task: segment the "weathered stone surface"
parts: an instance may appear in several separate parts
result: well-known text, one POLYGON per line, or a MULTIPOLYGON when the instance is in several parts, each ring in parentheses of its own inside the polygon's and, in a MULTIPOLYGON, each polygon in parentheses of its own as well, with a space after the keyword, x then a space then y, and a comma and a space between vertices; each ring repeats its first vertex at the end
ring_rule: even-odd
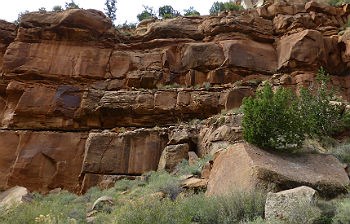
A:
POLYGON ((207 185, 207 181, 208 180, 199 178, 191 177, 181 182, 182 187, 189 189, 205 189, 207 185))
POLYGON ((301 186, 293 189, 283 191, 276 193, 268 192, 265 205, 265 218, 268 220, 276 220, 291 221, 294 214, 296 212, 303 206, 311 205, 310 206, 315 204, 316 200, 316 196, 317 192, 313 189, 309 187, 305 186, 301 186))
MULTIPOLYGON (((296 91, 301 87, 312 85, 320 64, 332 74, 331 85, 338 87, 343 99, 350 100, 350 79, 348 73, 350 60, 348 31, 341 32, 350 12, 348 6, 334 7, 298 0, 264 4, 261 8, 244 11, 224 13, 217 16, 182 17, 166 20, 146 21, 140 24, 136 31, 128 30, 126 36, 123 30, 116 30, 102 12, 78 9, 61 12, 33 13, 24 16, 19 26, 0 20, 0 129, 9 130, 0 132, 0 188, 4 189, 15 184, 27 185, 30 190, 46 191, 57 187, 74 191, 84 190, 103 181, 101 177, 109 174, 138 175, 145 171, 156 169, 161 152, 166 145, 188 144, 190 149, 201 156, 222 151, 242 138, 240 119, 225 115, 217 116, 192 129, 171 128, 174 132, 159 136, 149 130, 143 131, 150 134, 126 134, 136 128, 176 125, 180 122, 207 118, 222 111, 238 108, 244 97, 250 96, 262 81, 271 80, 274 85, 287 86, 296 91), (75 172, 66 179, 67 169, 61 161, 66 161, 75 172), (94 129, 85 148, 84 144, 87 132, 94 129), (84 164, 80 153, 85 150, 87 160, 84 164), (123 132, 123 125, 130 131, 123 134, 115 132, 123 132)), ((106 186, 113 183, 106 180, 106 186)))
POLYGON ((178 18, 165 20, 157 22, 147 24, 147 29, 145 33, 140 33, 143 34, 134 38, 138 40, 141 39, 144 41, 155 39, 168 38, 187 38, 197 40, 201 40, 204 36, 198 27, 204 18, 198 17, 185 17, 181 18, 178 18))
POLYGON ((18 34, 19 40, 23 41, 30 40, 40 40, 38 39, 54 40, 87 41, 94 41, 98 39, 101 39, 109 33, 107 32, 112 32, 112 23, 102 12, 92 9, 85 10, 79 9, 73 9, 67 10, 58 13, 52 12, 44 13, 32 13, 26 14, 21 18, 20 29, 18 34))
POLYGON ((8 47, 3 60, 3 70, 7 73, 11 74, 12 73, 21 74, 22 77, 27 78, 35 76, 43 76, 48 79, 53 79, 86 78, 97 79, 108 78, 108 74, 106 74, 106 68, 112 49, 106 49, 90 46, 76 46, 62 42, 48 43, 36 43, 14 42, 8 47))
POLYGON ((157 169, 161 154, 168 140, 165 130, 161 129, 139 129, 134 131, 127 131, 123 133, 110 132, 94 133, 90 133, 87 140, 83 166, 82 171, 84 173, 115 174, 140 175, 145 172, 157 169))
POLYGON ((115 202, 113 198, 109 196, 102 196, 100 197, 96 200, 95 201, 93 204, 91 209, 93 210, 102 211, 105 206, 110 206, 114 205, 115 202))
POLYGON ((198 152, 199 156, 209 155, 213 155, 217 152, 226 149, 229 145, 234 143, 242 139, 242 129, 241 125, 243 114, 230 114, 230 113, 226 115, 217 116, 207 119, 206 122, 200 130, 198 138, 198 152))
POLYGON ((314 154, 292 155, 271 153, 260 149, 246 143, 237 143, 231 147, 225 152, 223 152, 216 158, 209 178, 207 195, 218 195, 227 193, 236 190, 244 190, 246 191, 253 190, 259 187, 266 188, 274 185, 276 191, 283 190, 305 185, 316 189, 322 196, 333 197, 341 193, 346 192, 346 186, 349 185, 350 181, 341 164, 335 157, 330 155, 314 154))
POLYGON ((116 126, 148 126, 172 124, 180 120, 187 120, 193 118, 205 118, 210 116, 219 112, 223 107, 219 100, 224 93, 198 90, 192 91, 161 90, 157 91, 150 91, 146 92, 136 91, 90 91, 84 94, 79 113, 80 119, 83 125, 90 127, 97 127, 112 128, 116 126), (182 96, 188 93, 188 101, 183 102, 182 96))
POLYGON ((15 38, 15 32, 16 28, 15 24, 10 23, 3 20, 0 20, 0 71, 2 70, 3 56, 5 52, 7 47, 15 38))
POLYGON ((225 110, 228 111, 232 109, 236 109, 240 107, 242 104, 244 98, 247 97, 251 96, 255 93, 254 92, 251 87, 238 87, 227 91, 227 94, 225 98, 225 110))
POLYGON ((325 62, 325 50, 323 38, 321 33, 317 31, 313 30, 305 30, 298 33, 283 37, 279 40, 277 44, 278 60, 278 68, 280 69, 284 67, 295 68, 299 66, 303 66, 307 65, 309 66, 316 67, 320 66, 320 63, 325 62), (306 52, 305 49, 309 49, 306 52))
POLYGON ((24 187, 16 186, 17 187, 13 187, 1 193, 0 194, 0 208, 1 210, 9 208, 12 206, 15 206, 27 201, 30 197, 30 194, 28 190, 24 187))
POLYGON ((208 162, 204 164, 201 172, 201 178, 205 179, 209 179, 210 173, 213 165, 213 161, 208 161, 208 162))
POLYGON ((199 69, 212 68, 219 67, 224 61, 224 56, 222 48, 217 44, 215 43, 192 43, 184 45, 183 53, 184 52, 181 58, 182 58, 182 64, 185 68, 190 69, 199 69))
POLYGON ((140 176, 124 175, 109 175, 90 173, 83 173, 83 179, 81 184, 81 188, 79 193, 83 194, 87 192, 91 187, 97 186, 102 190, 108 189, 114 186, 117 181, 124 179, 131 180, 140 179, 140 176))
POLYGON ((177 164, 179 164, 182 160, 187 159, 188 159, 189 146, 186 142, 182 144, 174 145, 170 145, 164 148, 159 161, 158 168, 159 171, 164 170, 166 170, 170 172, 175 170, 177 164))
POLYGON ((74 113, 79 108, 82 95, 82 91, 78 87, 69 85, 52 86, 48 85, 40 84, 29 85, 22 82, 12 81, 7 85, 5 98, 6 106, 2 109, 1 126, 6 128, 27 129, 70 129, 78 126, 76 121, 74 119, 74 113))
POLYGON ((4 155, 0 159, 1 187, 9 187, 19 185, 25 186, 30 190, 44 192, 59 187, 73 191, 79 190, 79 177, 81 169, 81 165, 83 160, 85 141, 87 137, 87 133, 70 133, 48 132, 12 131, 0 131, 0 152, 4 155))
POLYGON ((247 39, 243 39, 241 40, 230 40, 219 42, 223 47, 224 52, 227 62, 229 66, 241 67, 249 69, 256 71, 267 72, 272 72, 276 71, 277 67, 277 56, 275 48, 270 44, 261 43, 247 39))
POLYGON ((193 151, 189 151, 188 154, 188 160, 189 166, 192 166, 196 164, 199 160, 199 158, 197 154, 193 151))

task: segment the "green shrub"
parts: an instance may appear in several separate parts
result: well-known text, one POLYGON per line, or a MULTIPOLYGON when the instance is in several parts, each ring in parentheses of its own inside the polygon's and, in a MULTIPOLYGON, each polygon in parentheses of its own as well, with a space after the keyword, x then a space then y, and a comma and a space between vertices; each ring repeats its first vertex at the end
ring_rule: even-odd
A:
POLYGON ((85 204, 76 202, 77 196, 73 194, 64 192, 56 194, 50 194, 46 196, 39 196, 35 197, 33 202, 29 203, 24 203, 6 212, 0 212, 0 223, 13 224, 20 224, 27 223, 25 224, 44 223, 55 223, 59 224, 74 223, 74 219, 78 223, 84 222, 86 217, 86 209, 85 204))
POLYGON ((328 88, 329 78, 324 69, 321 67, 318 73, 314 87, 310 87, 309 89, 302 88, 300 94, 301 94, 299 102, 300 111, 300 115, 302 118, 304 124, 302 125, 306 128, 306 133, 312 136, 314 135, 319 136, 329 136, 342 129, 344 125, 344 121, 346 117, 342 112, 343 110, 343 106, 338 104, 331 104, 330 102, 333 100, 337 100, 335 94, 334 90, 328 88))
POLYGON ((242 10, 243 8, 242 6, 237 4, 233 2, 220 2, 216 1, 218 2, 214 2, 209 11, 210 15, 216 15, 220 12, 225 11, 235 11, 242 10))
POLYGON ((317 80, 314 87, 307 89, 302 89, 299 98, 288 89, 280 88, 274 93, 270 84, 265 84, 261 91, 257 91, 256 96, 244 99, 243 104, 243 110, 244 114, 243 123, 243 136, 249 142, 263 148, 282 149, 294 149, 299 147, 307 135, 312 138, 332 135, 345 129, 350 127, 350 114, 344 112, 344 107, 340 104, 331 102, 337 99, 334 91, 328 89, 328 83, 329 79, 322 67, 318 72, 317 80))
POLYGON ((265 84, 261 90, 257 92, 255 97, 245 98, 243 102, 243 111, 244 115, 242 123, 244 138, 249 142, 263 148, 283 149, 288 148, 295 148, 301 145, 305 137, 305 132, 302 125, 302 120, 298 113, 297 101, 295 95, 289 90, 284 88, 280 88, 274 93, 270 84, 265 84))
POLYGON ((350 0, 329 0, 329 2, 328 3, 333 6, 340 6, 344 4, 349 4, 350 2, 350 0))
POLYGON ((205 224, 213 224, 238 223, 244 220, 252 220, 258 217, 262 217, 264 212, 265 197, 260 193, 238 193, 239 192, 221 197, 207 197, 202 194, 197 195, 193 195, 185 199, 172 201, 168 199, 159 200, 155 199, 149 199, 135 202, 131 202, 116 211, 116 223, 131 224, 143 224, 141 223, 154 224, 158 223, 167 224, 182 224, 196 223, 205 224))
POLYGON ((192 165, 189 165, 189 161, 188 160, 184 160, 176 166, 176 175, 200 175, 203 167, 206 163, 212 159, 212 157, 213 156, 209 155, 202 158, 201 158, 192 165))
POLYGON ((349 224, 350 222, 350 198, 346 198, 348 199, 345 199, 338 204, 337 207, 336 213, 333 219, 333 223, 336 224, 349 224))
POLYGON ((332 149, 332 154, 334 154, 341 162, 345 163, 350 164, 350 143, 346 143, 335 147, 332 149))
POLYGON ((313 224, 317 219, 321 217, 321 210, 315 205, 308 202, 302 201, 301 201, 296 204, 292 213, 289 213, 287 217, 283 217, 287 220, 288 223, 298 224, 300 223, 307 224, 313 224))

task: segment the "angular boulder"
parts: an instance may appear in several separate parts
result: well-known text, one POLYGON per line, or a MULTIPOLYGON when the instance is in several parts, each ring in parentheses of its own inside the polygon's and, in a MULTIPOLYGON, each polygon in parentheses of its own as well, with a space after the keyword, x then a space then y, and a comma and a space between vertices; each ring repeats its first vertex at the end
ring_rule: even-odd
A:
POLYGON ((285 68, 283 67, 295 68, 306 65, 310 66, 317 67, 323 62, 326 62, 326 52, 325 48, 322 34, 318 31, 314 30, 303 30, 303 31, 282 37, 277 43, 278 63, 278 69, 285 68))
POLYGON ((213 167, 210 174, 207 193, 209 195, 219 195, 231 192, 237 190, 243 190, 248 191, 260 188, 267 189, 273 187, 275 191, 285 190, 304 185, 316 189, 322 196, 329 197, 334 197, 342 193, 347 193, 346 187, 350 184, 349 179, 341 163, 332 155, 318 154, 303 154, 299 155, 275 153, 265 151, 247 143, 237 143, 227 149, 227 151, 223 152, 215 159, 213 167))
POLYGON ((262 43, 255 41, 247 39, 239 39, 237 40, 228 40, 220 42, 223 47, 223 49, 228 65, 238 67, 248 68, 255 71, 266 72, 272 72, 276 71, 277 67, 277 56, 275 48, 270 44, 262 43))
POLYGON ((175 169, 177 164, 179 164, 182 160, 187 159, 188 159, 188 155, 189 149, 190 149, 189 144, 185 143, 181 144, 175 145, 170 145, 165 148, 162 153, 158 166, 158 170, 166 170, 171 172, 175 169))
MULTIPOLYGON (((265 218, 268 220, 275 220, 292 221, 291 217, 295 216, 294 212, 300 212, 299 210, 303 208, 303 206, 309 207, 315 205, 316 197, 317 192, 313 189, 305 186, 301 186, 293 189, 283 191, 276 193, 268 192, 265 205, 265 218)), ((315 214, 305 214, 306 216, 311 215, 313 216, 315 214)), ((317 218, 316 216, 311 218, 317 218)), ((307 219, 307 217, 304 218, 307 219)))
POLYGON ((15 186, 1 193, 0 194, 0 211, 4 209, 7 209, 11 207, 11 206, 15 206, 26 201, 29 201, 31 197, 30 198, 30 194, 27 188, 18 186, 15 186))

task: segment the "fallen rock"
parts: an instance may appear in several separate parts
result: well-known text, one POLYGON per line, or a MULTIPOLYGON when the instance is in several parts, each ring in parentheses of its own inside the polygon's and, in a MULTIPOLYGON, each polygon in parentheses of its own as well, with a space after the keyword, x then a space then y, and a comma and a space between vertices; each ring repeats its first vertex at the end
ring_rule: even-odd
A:
POLYGON ((160 158, 158 167, 158 171, 162 170, 166 170, 170 172, 175 170, 177 164, 179 164, 182 160, 187 159, 188 159, 189 146, 187 143, 183 143, 185 144, 171 145, 167 146, 163 151, 160 158))
POLYGON ((196 164, 198 162, 199 158, 195 152, 193 151, 189 151, 188 154, 188 161, 190 166, 192 166, 196 164))
POLYGON ((97 186, 102 190, 108 189, 114 186, 118 180, 126 179, 129 180, 134 180, 142 177, 138 176, 124 175, 108 175, 92 173, 85 173, 81 175, 83 175, 80 192, 78 193, 82 194, 86 193, 91 187, 97 186))
POLYGON ((27 188, 18 186, 14 187, 13 187, 1 193, 0 194, 0 210, 10 208, 11 206, 15 206, 21 203, 25 202, 30 201, 30 194, 27 188))
POLYGON ((114 199, 112 197, 108 196, 102 196, 96 200, 93 204, 91 209, 94 210, 100 211, 104 211, 106 206, 109 207, 113 206, 114 204, 114 199))
POLYGON ((289 189, 300 186, 308 186, 317 190, 321 196, 330 197, 334 197, 342 193, 347 193, 346 187, 350 184, 349 178, 344 170, 341 163, 332 155, 318 154, 304 154, 300 155, 286 154, 265 151, 247 143, 237 143, 229 148, 227 151, 223 152, 216 158, 209 178, 207 195, 220 195, 239 190, 249 191, 259 189, 257 188, 268 189, 274 186, 274 191, 289 189))
POLYGON ((242 125, 241 127, 242 122, 243 114, 229 113, 227 115, 222 114, 212 117, 206 120, 200 130, 198 138, 198 155, 201 157, 207 155, 214 155, 216 152, 227 149, 230 145, 242 139, 242 125))
MULTIPOLYGON (((292 189, 283 191, 276 193, 268 192, 265 207, 265 218, 268 220, 274 220, 293 221, 297 221, 290 218, 299 214, 294 214, 296 213, 305 206, 311 206, 315 205, 316 195, 317 194, 315 190, 309 187, 303 186, 292 189)), ((310 221, 306 223, 312 223, 310 219, 310 221)), ((314 215, 312 214, 305 214, 308 215, 314 215)), ((304 218, 307 219, 307 217, 304 218)))
POLYGON ((201 172, 201 178, 208 179, 209 179, 211 170, 213 166, 213 161, 211 161, 213 160, 209 161, 203 165, 201 172))
POLYGON ((183 181, 182 180, 181 186, 188 189, 205 189, 207 185, 207 181, 206 179, 191 177, 187 179, 183 181))
POLYGON ((294 69, 301 66, 305 66, 305 64, 318 68, 322 62, 326 63, 326 52, 322 34, 315 30, 304 30, 297 33, 282 37, 277 43, 277 52, 279 56, 278 61, 278 69, 286 67, 292 68, 294 69), (306 52, 305 49, 309 49, 306 52))

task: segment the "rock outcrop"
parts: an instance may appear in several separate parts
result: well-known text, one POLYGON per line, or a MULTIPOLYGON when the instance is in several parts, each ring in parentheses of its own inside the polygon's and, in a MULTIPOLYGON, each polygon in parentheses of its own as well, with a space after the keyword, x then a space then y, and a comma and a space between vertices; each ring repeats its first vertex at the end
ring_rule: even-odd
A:
POLYGON ((75 9, 57 13, 30 13, 23 16, 19 26, 0 20, 0 188, 5 189, 17 185, 25 186, 30 190, 45 192, 57 188, 80 192, 108 176, 134 176, 157 168, 163 149, 170 145, 188 144, 189 150, 201 155, 212 154, 241 139, 241 129, 236 120, 226 120, 226 126, 205 124, 203 128, 192 125, 194 119, 205 119, 221 112, 239 107, 244 97, 252 95, 261 81, 270 80, 275 85, 287 86, 296 90, 313 82, 320 65, 332 74, 332 84, 338 87, 339 93, 346 100, 350 100, 349 51, 349 31, 345 30, 343 35, 337 35, 342 31, 350 13, 348 6, 334 7, 315 2, 292 4, 283 2, 266 4, 259 8, 215 16, 185 17, 143 23, 133 32, 127 35, 114 27, 103 13, 95 10, 75 9), (172 132, 181 121, 190 121, 188 137, 175 136, 172 132))
MULTIPOLYGON (((317 193, 314 189, 305 186, 301 186, 293 189, 282 191, 277 193, 273 193, 269 192, 267 195, 265 206, 265 218, 268 220, 280 220, 285 222, 296 221, 293 218, 295 212, 308 207, 315 206, 316 208, 317 193)), ((315 216, 314 214, 301 214, 308 216, 315 216)), ((316 216, 316 217, 312 217, 313 219, 320 218, 316 216)), ((319 216, 321 215, 321 212, 317 212, 319 216)), ((309 217, 304 217, 307 219, 311 217, 309 217)), ((311 222, 311 220, 306 220, 311 222)))
POLYGON ((210 174, 207 193, 209 195, 218 195, 239 190, 249 191, 259 189, 271 189, 275 191, 279 191, 289 189, 300 186, 308 186, 313 188, 319 192, 319 194, 325 197, 334 197, 339 194, 347 192, 346 188, 350 183, 350 181, 341 163, 333 155, 317 154, 312 154, 292 155, 269 152, 260 149, 247 143, 237 143, 231 147, 226 151, 221 153, 214 161, 213 167, 210 174))

